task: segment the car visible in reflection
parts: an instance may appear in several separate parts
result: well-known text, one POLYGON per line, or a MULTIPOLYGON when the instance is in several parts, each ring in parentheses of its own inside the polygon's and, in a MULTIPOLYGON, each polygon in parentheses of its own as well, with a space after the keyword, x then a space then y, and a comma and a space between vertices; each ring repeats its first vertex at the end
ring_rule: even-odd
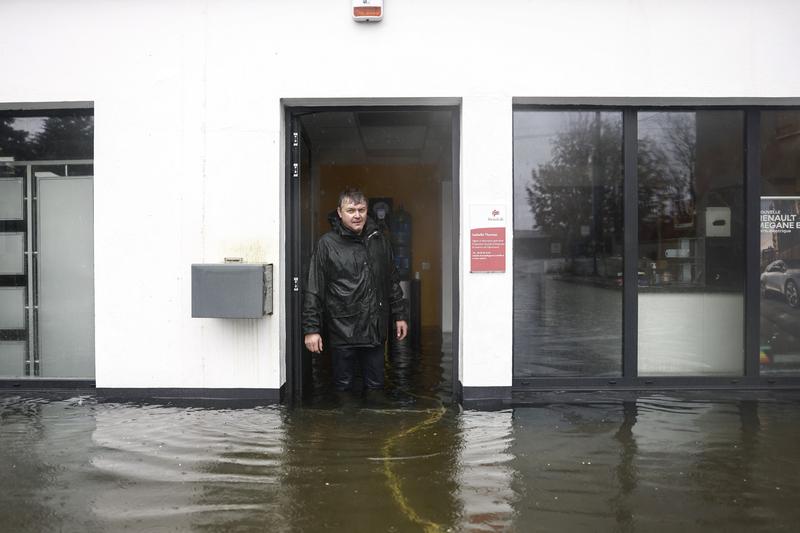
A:
POLYGON ((771 293, 776 293, 782 295, 790 306, 794 308, 800 307, 800 260, 776 260, 768 265, 761 275, 760 282, 762 296, 766 296, 771 293))

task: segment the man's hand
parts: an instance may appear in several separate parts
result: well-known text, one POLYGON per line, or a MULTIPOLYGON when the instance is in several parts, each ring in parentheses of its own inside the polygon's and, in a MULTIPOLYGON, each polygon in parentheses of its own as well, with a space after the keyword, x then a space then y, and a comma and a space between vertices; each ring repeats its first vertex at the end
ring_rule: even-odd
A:
POLYGON ((310 352, 315 353, 321 353, 323 349, 323 344, 321 335, 318 333, 306 334, 304 338, 304 343, 306 347, 310 352))
POLYGON ((408 326, 407 322, 403 320, 400 320, 395 322, 396 328, 396 336, 397 340, 402 340, 407 337, 408 330, 408 326))

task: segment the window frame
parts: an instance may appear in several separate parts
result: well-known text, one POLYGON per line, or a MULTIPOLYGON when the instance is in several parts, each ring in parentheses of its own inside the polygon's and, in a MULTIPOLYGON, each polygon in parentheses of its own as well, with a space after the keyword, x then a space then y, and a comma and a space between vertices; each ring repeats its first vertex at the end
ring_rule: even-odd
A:
MULTIPOLYGON (((591 111, 623 113, 623 250, 623 330, 622 375, 618 377, 573 376, 569 377, 517 377, 512 369, 512 391, 518 395, 533 392, 560 390, 584 391, 599 390, 634 390, 703 389, 791 389, 800 387, 800 370, 792 376, 761 375, 759 358, 760 344, 760 298, 759 287, 760 265, 760 203, 761 187, 760 120, 762 112, 800 110, 800 98, 760 98, 750 99, 728 98, 586 98, 523 98, 513 98, 512 114, 519 111, 591 111), (637 172, 638 112, 690 112, 723 110, 738 111, 744 114, 744 202, 745 208, 744 321, 742 332, 744 339, 743 372, 741 376, 640 376, 638 372, 638 264, 638 177, 637 172)), ((516 292, 516 284, 512 281, 512 294, 516 292)), ((512 131, 512 150, 515 136, 512 131)))
MULTIPOLYGON (((33 243, 36 238, 35 224, 37 205, 37 193, 33 168, 39 166, 52 166, 63 167, 68 175, 70 167, 94 166, 95 159, 94 148, 96 136, 93 128, 92 141, 92 157, 88 159, 75 158, 67 159, 15 160, 10 165, 24 170, 24 194, 26 198, 22 223, 26 229, 25 272, 24 279, 30 309, 26 310, 26 326, 23 335, 19 334, 20 330, 11 331, 6 337, 10 340, 23 340, 26 344, 26 360, 24 364, 24 376, 0 376, 0 389, 60 389, 93 390, 96 384, 95 377, 64 377, 42 376, 36 334, 36 306, 31 303, 35 301, 38 284, 35 260, 31 262, 30 257, 35 249, 33 243)), ((35 117, 96 116, 93 101, 68 101, 66 102, 22 102, 16 103, 0 102, 0 118, 35 117)), ((93 340, 91 359, 96 368, 96 347, 93 340)), ((92 278, 92 299, 94 307, 94 272, 92 278)), ((94 169, 92 168, 92 181, 94 181, 94 169)))

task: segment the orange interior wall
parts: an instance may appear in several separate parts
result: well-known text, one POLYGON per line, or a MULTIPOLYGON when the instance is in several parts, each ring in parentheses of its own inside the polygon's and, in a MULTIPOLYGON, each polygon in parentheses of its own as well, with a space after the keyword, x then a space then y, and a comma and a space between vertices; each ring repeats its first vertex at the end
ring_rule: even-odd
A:
POLYGON ((394 211, 401 207, 412 216, 412 274, 419 271, 421 280, 421 326, 441 327, 441 234, 440 213, 441 199, 440 184, 436 177, 436 167, 432 165, 393 165, 389 166, 335 165, 322 165, 320 169, 320 235, 330 229, 326 214, 336 208, 340 191, 348 186, 360 188, 368 197, 392 197, 394 211), (422 261, 430 264, 430 270, 422 270, 422 261))

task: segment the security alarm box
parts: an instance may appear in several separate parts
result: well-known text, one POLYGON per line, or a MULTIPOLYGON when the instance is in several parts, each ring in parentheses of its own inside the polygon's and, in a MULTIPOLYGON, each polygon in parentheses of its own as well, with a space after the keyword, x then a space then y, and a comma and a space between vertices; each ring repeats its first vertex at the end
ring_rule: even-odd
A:
POLYGON ((383 0, 352 0, 353 12, 353 17, 356 22, 370 22, 382 20, 383 14, 383 0))
POLYGON ((192 264, 192 318, 260 318, 273 312, 273 264, 227 263, 225 264, 192 264))

